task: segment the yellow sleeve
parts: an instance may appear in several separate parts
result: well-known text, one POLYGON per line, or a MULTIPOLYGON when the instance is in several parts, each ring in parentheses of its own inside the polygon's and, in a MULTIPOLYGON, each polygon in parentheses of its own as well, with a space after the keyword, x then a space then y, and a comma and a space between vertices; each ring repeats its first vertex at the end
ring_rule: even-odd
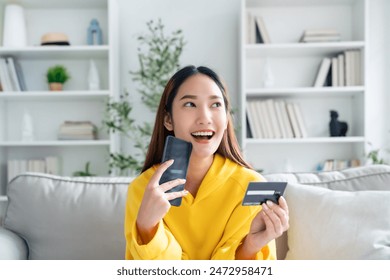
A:
MULTIPOLYGON (((234 260, 237 248, 241 245, 243 240, 249 231, 252 220, 260 209, 260 207, 254 206, 241 206, 240 204, 232 214, 231 218, 226 226, 224 235, 221 241, 215 249, 213 254, 212 259, 217 260, 234 260)), ((272 240, 258 252, 255 259, 262 260, 271 260, 276 259, 276 249, 275 242, 276 241, 272 240)))
MULTIPOLYGON (((244 239, 248 233, 253 219, 261 209, 261 206, 242 206, 240 202, 235 208, 225 228, 224 235, 213 254, 212 259, 234 260, 237 248, 241 245, 244 239)), ((272 240, 258 252, 255 259, 262 260, 272 260, 276 259, 276 245, 275 240, 272 240)), ((247 182, 253 181, 266 182, 265 178, 261 175, 257 173, 252 172, 247 176, 243 177, 239 182, 248 181, 242 185, 244 185, 246 190, 247 182)))
POLYGON ((159 223, 157 232, 152 240, 147 244, 141 244, 136 225, 136 219, 141 201, 143 196, 145 184, 142 184, 142 180, 135 179, 129 186, 125 211, 124 232, 126 240, 126 259, 154 260, 161 259, 181 259, 182 255, 182 249, 174 237, 164 225, 163 220, 159 223))
POLYGON ((131 234, 131 238, 130 243, 127 239, 126 252, 126 259, 149 260, 180 260, 182 255, 182 250, 180 246, 175 239, 171 233, 164 227, 163 222, 160 222, 156 233, 152 240, 148 244, 140 245, 139 239, 136 228, 135 223, 131 234))

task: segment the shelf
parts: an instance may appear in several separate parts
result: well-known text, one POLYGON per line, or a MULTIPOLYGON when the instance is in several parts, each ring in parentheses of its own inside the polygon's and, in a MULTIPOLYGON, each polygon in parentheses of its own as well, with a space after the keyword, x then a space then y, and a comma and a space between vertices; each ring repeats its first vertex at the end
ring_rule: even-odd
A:
POLYGON ((343 51, 346 49, 362 49, 365 47, 365 43, 362 41, 351 41, 349 42, 336 42, 314 43, 297 43, 275 44, 246 44, 245 47, 246 54, 248 58, 259 58, 272 57, 276 56, 278 57, 315 56, 329 56, 343 51))
POLYGON ((355 86, 353 87, 321 87, 317 88, 313 87, 279 88, 256 88, 246 89, 246 93, 247 97, 273 97, 277 96, 278 97, 297 96, 318 97, 343 96, 352 96, 364 94, 365 86, 355 86))
POLYGON ((250 138, 246 139, 246 143, 249 144, 255 144, 253 145, 260 144, 293 144, 291 143, 298 144, 308 144, 329 143, 333 143, 337 144, 338 143, 342 144, 355 143, 363 143, 365 142, 365 138, 356 136, 357 137, 313 137, 303 138, 281 139, 256 139, 250 138))
POLYGON ((259 3, 261 3, 261 7, 283 7, 288 6, 292 7, 311 6, 335 5, 350 5, 355 2, 357 1, 355 0, 315 0, 317 1, 309 0, 293 0, 295 1, 287 0, 264 0, 260 1, 256 0, 248 0, 247 2, 248 8, 255 7, 259 7, 259 3))
MULTIPOLYGON (((0 194, 6 196, 7 174, 7 165, 9 160, 24 160, 55 157, 61 160, 59 175, 70 175, 76 170, 83 170, 86 162, 90 162, 95 174, 102 176, 107 174, 108 168, 107 156, 120 150, 121 142, 118 134, 100 128, 106 109, 107 99, 117 99, 120 93, 119 56, 118 11, 118 0, 50 0, 20 0, 16 2, 24 8, 27 25, 26 44, 20 47, 0 46, 0 57, 12 56, 19 65, 23 74, 27 91, 12 91, 0 92, 0 167, 0 194), (89 121, 99 128, 99 140, 57 140, 59 127, 66 121, 89 121), (71 79, 67 82, 63 91, 49 91, 46 78, 47 68, 59 64, 65 66, 69 72, 71 79), (70 45, 51 45, 41 46, 42 36, 51 32, 60 32, 66 35, 70 45), (102 31, 102 45, 88 45, 88 30, 92 19, 96 19, 102 31), (88 90, 90 86, 89 77, 91 59, 95 64, 99 78, 100 90, 88 90), (23 132, 31 129, 36 141, 22 141, 23 132)), ((10 0, 0 0, 1 13, 10 0)), ((13 75, 11 84, 16 83, 13 75)), ((94 38, 94 43, 99 38, 94 38)))
MULTIPOLYGON (((85 9, 98 8, 105 9, 107 8, 107 4, 105 0, 82 0, 84 1, 77 0, 69 0, 65 1, 59 0, 49 0, 51 1, 43 0, 20 0, 16 1, 23 6, 28 9, 33 9, 40 8, 49 9, 72 8, 77 7, 81 9, 85 9)), ((0 0, 0 3, 8 2, 10 1, 4 0, 0 0)))
POLYGON ((95 45, 91 46, 86 45, 82 46, 74 46, 35 46, 20 48, 8 48, 0 47, 0 56, 12 56, 18 59, 37 59, 41 60, 43 59, 47 60, 52 59, 85 59, 89 58, 94 59, 108 59, 109 46, 105 45, 101 45, 99 46, 95 45))
POLYGON ((67 99, 71 100, 90 99, 100 99, 111 96, 109 90, 93 91, 84 90, 82 91, 34 91, 12 92, 0 92, 0 100, 42 100, 46 101, 51 100, 60 100, 67 99))
POLYGON ((109 146, 110 144, 110 140, 54 140, 52 141, 35 141, 31 142, 13 141, 4 141, 0 142, 0 147, 20 147, 47 146, 62 146, 60 147, 69 146, 109 146))

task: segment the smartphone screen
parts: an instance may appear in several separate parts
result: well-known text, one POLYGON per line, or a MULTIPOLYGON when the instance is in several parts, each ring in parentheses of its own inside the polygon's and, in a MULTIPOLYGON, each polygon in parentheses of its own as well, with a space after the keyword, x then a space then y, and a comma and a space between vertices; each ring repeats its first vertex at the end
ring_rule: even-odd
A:
MULTIPOLYGON (((176 179, 184 179, 186 178, 189 161, 192 149, 192 145, 191 143, 169 135, 166 139, 163 153, 162 162, 172 159, 174 160, 173 164, 164 172, 160 180, 160 184, 176 179)), ((170 200, 170 204, 174 206, 181 206, 182 197, 170 200)), ((175 192, 184 190, 184 185, 179 185, 166 192, 175 192)))

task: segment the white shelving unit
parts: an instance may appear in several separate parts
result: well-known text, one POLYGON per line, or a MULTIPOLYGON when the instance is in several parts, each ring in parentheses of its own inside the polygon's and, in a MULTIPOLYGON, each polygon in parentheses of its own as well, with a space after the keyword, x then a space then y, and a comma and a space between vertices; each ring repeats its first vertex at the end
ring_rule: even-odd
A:
MULTIPOLYGON (((91 172, 100 175, 108 175, 108 161, 109 153, 119 150, 119 140, 117 136, 102 130, 98 131, 98 140, 86 141, 65 141, 57 140, 58 127, 65 121, 92 121, 97 127, 101 127, 106 102, 108 98, 118 98, 119 92, 118 27, 118 9, 116 0, 70 0, 66 1, 56 0, 49 1, 37 0, 22 0, 17 2, 24 7, 27 24, 27 46, 20 48, 9 48, 0 46, 0 56, 12 56, 21 64, 27 87, 27 91, 21 92, 0 92, 0 204, 7 201, 6 193, 7 175, 7 161, 14 159, 34 159, 49 156, 55 156, 60 158, 60 175, 71 176, 74 171, 83 170, 87 161, 91 163, 91 172), (64 90, 55 92, 48 90, 45 75, 48 68, 57 64, 62 64, 69 70, 71 78, 65 85, 64 90), (40 46, 41 36, 49 32, 64 32, 69 38, 70 46, 40 46), (87 45, 87 30, 92 19, 97 19, 103 34, 103 45, 87 45), (35 140, 30 142, 21 141, 21 131, 23 114, 27 111, 32 116, 35 140), (88 90, 88 72, 90 59, 94 61, 97 67, 99 74, 101 90, 95 91, 88 90)), ((5 5, 12 1, 0 0, 0 11, 2 14, 5 5)), ((0 28, 4 29, 1 21, 0 28)))
POLYGON ((316 0, 312 1, 300 0, 242 0, 241 7, 241 97, 241 140, 245 157, 256 169, 260 169, 267 173, 289 171, 312 171, 321 163, 328 159, 346 160, 363 159, 366 143, 366 99, 367 93, 366 80, 367 50, 368 0, 316 0), (246 118, 247 102, 251 100, 264 100, 269 98, 290 101, 298 104, 301 109, 308 134, 307 138, 275 139, 255 139, 247 137, 246 118), (330 57, 351 49, 361 50, 362 75, 362 86, 334 87, 313 87, 320 63, 324 57, 330 57), (268 44, 247 44, 247 12, 262 17, 272 42, 268 44), (334 28, 340 32, 341 40, 337 42, 299 43, 304 29, 334 28), (338 110, 339 120, 348 122, 347 137, 329 137, 330 110, 338 110), (274 86, 266 88, 262 85, 266 63, 274 78, 274 86))

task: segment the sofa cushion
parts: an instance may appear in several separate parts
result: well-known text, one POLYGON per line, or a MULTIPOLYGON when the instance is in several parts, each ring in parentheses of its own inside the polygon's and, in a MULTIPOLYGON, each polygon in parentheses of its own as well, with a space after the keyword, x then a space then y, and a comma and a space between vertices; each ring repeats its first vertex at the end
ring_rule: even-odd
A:
POLYGON ((365 166, 347 169, 340 171, 311 172, 281 173, 267 174, 263 176, 269 181, 284 181, 292 183, 308 184, 336 190, 346 190, 350 191, 365 190, 390 190, 390 166, 386 165, 371 165, 369 166, 365 166))
POLYGON ((385 259, 390 259, 390 191, 359 191, 353 192, 332 190, 294 183, 289 183, 285 193, 285 197, 289 205, 290 215, 290 227, 288 231, 288 249, 286 259, 385 259))
POLYGON ((7 192, 9 203, 4 222, 4 226, 22 236, 28 244, 29 252, 29 259, 124 259, 125 253, 125 243, 123 231, 124 213, 127 189, 131 178, 126 178, 62 177, 36 173, 28 173, 16 177, 9 183, 7 192))
MULTIPOLYGON (((390 166, 386 165, 369 165, 371 166, 366 166, 351 168, 339 171, 307 172, 283 173, 264 174, 264 177, 269 181, 280 181, 292 183, 298 183, 308 185, 336 190, 354 191, 365 190, 390 190, 390 166)), ((287 238, 288 232, 286 232, 276 240, 277 248, 277 255, 279 259, 283 259, 286 257, 286 253, 288 249, 287 238)))

